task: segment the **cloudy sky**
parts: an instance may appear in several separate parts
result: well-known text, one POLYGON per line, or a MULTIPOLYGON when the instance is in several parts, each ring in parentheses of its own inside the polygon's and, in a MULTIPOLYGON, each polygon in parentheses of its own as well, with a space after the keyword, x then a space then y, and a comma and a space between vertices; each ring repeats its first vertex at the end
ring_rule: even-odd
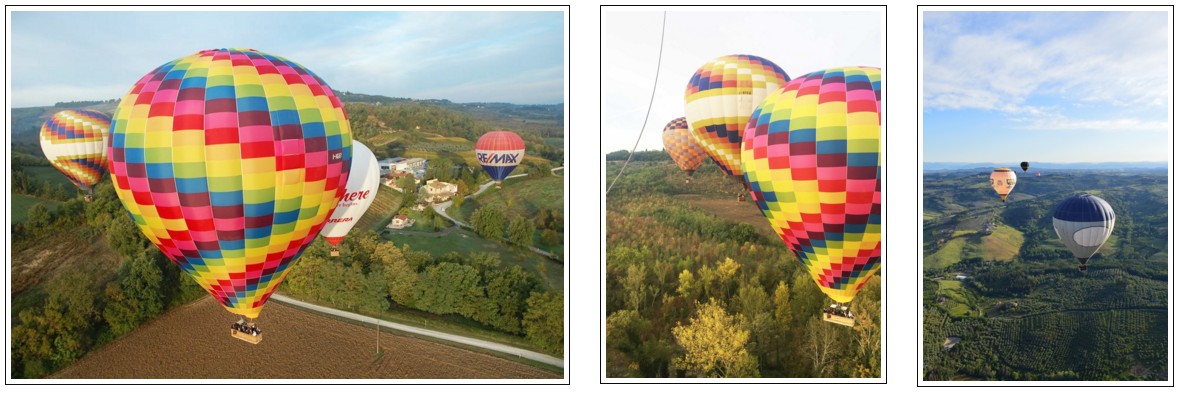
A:
POLYGON ((1164 12, 924 12, 923 17, 923 120, 924 162, 1070 162, 1167 161, 1170 154, 1168 136, 1172 128, 1167 116, 1172 92, 1168 14, 1164 12))
MULTIPOLYGON (((827 68, 845 66, 866 66, 883 67, 883 13, 875 10, 803 11, 784 12, 771 9, 744 9, 740 12, 711 11, 707 12, 668 12, 662 59, 649 122, 638 146, 639 150, 662 150, 661 129, 673 119, 684 115, 683 93, 691 77, 700 66, 717 57, 733 54, 749 54, 766 58, 778 65, 792 78, 827 68)), ((661 12, 608 11, 602 15, 602 153, 630 150, 639 136, 655 81, 660 46, 661 12)))
POLYGON ((292 59, 318 74, 336 90, 422 99, 433 98, 462 102, 507 102, 521 104, 544 104, 564 102, 564 15, 560 12, 52 12, 13 11, 10 24, 11 94, 8 99, 12 107, 49 105, 61 101, 110 99, 121 97, 140 77, 162 64, 207 48, 251 48, 292 59))

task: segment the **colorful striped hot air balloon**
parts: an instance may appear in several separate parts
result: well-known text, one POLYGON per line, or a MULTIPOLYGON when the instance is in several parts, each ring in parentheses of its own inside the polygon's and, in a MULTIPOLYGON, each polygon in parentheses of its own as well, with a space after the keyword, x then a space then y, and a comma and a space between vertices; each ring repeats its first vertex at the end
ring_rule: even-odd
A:
POLYGON ((701 66, 691 78, 685 92, 685 117, 698 143, 725 173, 742 182, 741 153, 742 137, 751 114, 766 96, 790 80, 786 73, 775 64, 763 58, 749 55, 730 55, 717 58, 701 66))
POLYGON ((771 225, 804 266, 820 289, 837 303, 850 302, 866 281, 881 267, 880 70, 867 67, 843 67, 815 72, 791 81, 765 99, 753 113, 745 131, 741 162, 754 199, 771 225))
POLYGON ((83 192, 87 201, 92 200, 92 189, 107 171, 108 161, 106 148, 109 141, 110 116, 97 111, 87 110, 64 110, 54 114, 42 125, 40 132, 40 140, 42 149, 48 161, 83 192))
POLYGON ((284 58, 250 49, 217 49, 201 51, 166 63, 139 79, 122 100, 114 115, 110 147, 111 169, 117 194, 142 232, 165 254, 232 313, 255 319, 290 267, 317 235, 345 192, 352 156, 351 130, 342 104, 325 82, 304 67, 284 58))
POLYGON ((525 145, 523 141, 516 133, 506 130, 495 130, 487 133, 480 137, 475 146, 476 157, 485 171, 496 183, 496 188, 501 188, 503 180, 522 162, 525 152, 525 145))
POLYGON ((689 175, 686 182, 690 182, 691 177, 695 170, 703 163, 706 153, 696 142, 690 131, 685 118, 681 117, 673 120, 665 126, 662 136, 665 149, 677 165, 689 175))
POLYGON ((353 155, 346 192, 322 230, 321 234, 332 247, 331 256, 339 256, 338 246, 353 227, 369 208, 375 199, 380 183, 380 170, 377 159, 368 147, 355 139, 352 144, 353 150, 353 155))

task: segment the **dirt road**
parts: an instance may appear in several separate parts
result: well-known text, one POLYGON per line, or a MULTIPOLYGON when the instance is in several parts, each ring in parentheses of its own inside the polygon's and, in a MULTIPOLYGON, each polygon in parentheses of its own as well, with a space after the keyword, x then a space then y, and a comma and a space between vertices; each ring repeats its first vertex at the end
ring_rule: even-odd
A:
POLYGON ((371 378, 394 379, 441 379, 464 378, 494 379, 561 378, 561 374, 484 354, 423 340, 382 333, 380 343, 384 354, 379 360, 375 356, 376 332, 372 329, 337 320, 274 302, 268 304, 259 323, 265 334, 261 344, 254 345, 229 337, 229 325, 234 319, 209 296, 171 311, 55 374, 51 378, 123 378, 152 379, 156 378, 273 379, 295 378, 304 379, 354 379, 371 378))

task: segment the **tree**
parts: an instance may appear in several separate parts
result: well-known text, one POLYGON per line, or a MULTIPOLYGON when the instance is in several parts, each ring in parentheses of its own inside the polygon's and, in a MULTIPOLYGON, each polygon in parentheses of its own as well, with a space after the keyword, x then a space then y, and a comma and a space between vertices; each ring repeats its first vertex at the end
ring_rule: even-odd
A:
POLYGON ((35 203, 28 211, 25 227, 33 237, 39 237, 47 232, 52 225, 52 214, 44 204, 40 203, 35 203))
POLYGON ((26 365, 25 374, 31 376, 52 371, 79 358, 87 352, 92 344, 90 333, 94 326, 98 312, 93 287, 94 277, 87 272, 71 269, 47 284, 47 296, 45 304, 40 310, 26 309, 17 316, 22 322, 13 328, 13 347, 15 353, 26 365))
POLYGON ((527 309, 522 322, 525 334, 529 341, 546 351, 560 356, 564 356, 564 294, 560 292, 547 291, 543 292, 533 292, 526 301, 527 309))
POLYGON ((491 205, 485 205, 476 210, 471 217, 471 225, 476 233, 485 238, 493 240, 498 240, 502 238, 504 233, 505 219, 504 213, 497 206, 491 205))
POLYGON ((673 359, 673 367, 686 372, 688 376, 709 378, 718 377, 759 377, 757 359, 745 348, 751 333, 741 327, 741 316, 734 317, 726 313, 721 303, 713 298, 706 304, 697 304, 697 316, 692 317, 688 325, 678 324, 672 331, 677 343, 683 348, 684 352, 682 356, 673 359))
POLYGON ((124 262, 120 272, 118 282, 109 284, 105 291, 105 306, 103 310, 103 316, 115 336, 120 336, 132 330, 144 322, 159 315, 163 309, 163 300, 161 294, 162 272, 146 251, 139 255, 124 262))
POLYGON ((813 318, 806 325, 806 336, 803 349, 811 362, 814 377, 829 377, 835 363, 838 359, 838 339, 836 329, 843 328, 813 318))
POLYGON ((534 225, 532 221, 522 216, 516 216, 509 222, 508 229, 508 238, 511 243, 526 247, 533 245, 533 235, 535 231, 534 225))
POLYGON ((452 313, 470 317, 474 314, 475 308, 482 299, 482 290, 479 286, 479 273, 474 267, 450 262, 444 262, 426 268, 419 276, 419 283, 416 289, 419 309, 437 314, 447 314, 452 313))
POLYGON ((527 309, 527 300, 533 291, 540 289, 540 282, 536 277, 524 271, 518 264, 510 269, 483 269, 486 280, 487 313, 476 319, 504 331, 517 334, 522 332, 521 321, 527 309))

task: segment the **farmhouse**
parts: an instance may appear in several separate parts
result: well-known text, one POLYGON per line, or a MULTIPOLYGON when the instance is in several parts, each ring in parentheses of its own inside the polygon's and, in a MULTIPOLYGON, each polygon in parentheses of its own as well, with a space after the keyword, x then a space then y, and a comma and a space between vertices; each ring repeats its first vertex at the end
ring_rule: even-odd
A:
POLYGON ((439 181, 436 179, 432 179, 427 182, 425 187, 427 203, 437 203, 446 201, 453 197, 458 190, 457 185, 439 181))
POLYGON ((415 221, 412 219, 404 215, 396 215, 391 221, 386 228, 397 229, 402 229, 413 225, 415 221))

